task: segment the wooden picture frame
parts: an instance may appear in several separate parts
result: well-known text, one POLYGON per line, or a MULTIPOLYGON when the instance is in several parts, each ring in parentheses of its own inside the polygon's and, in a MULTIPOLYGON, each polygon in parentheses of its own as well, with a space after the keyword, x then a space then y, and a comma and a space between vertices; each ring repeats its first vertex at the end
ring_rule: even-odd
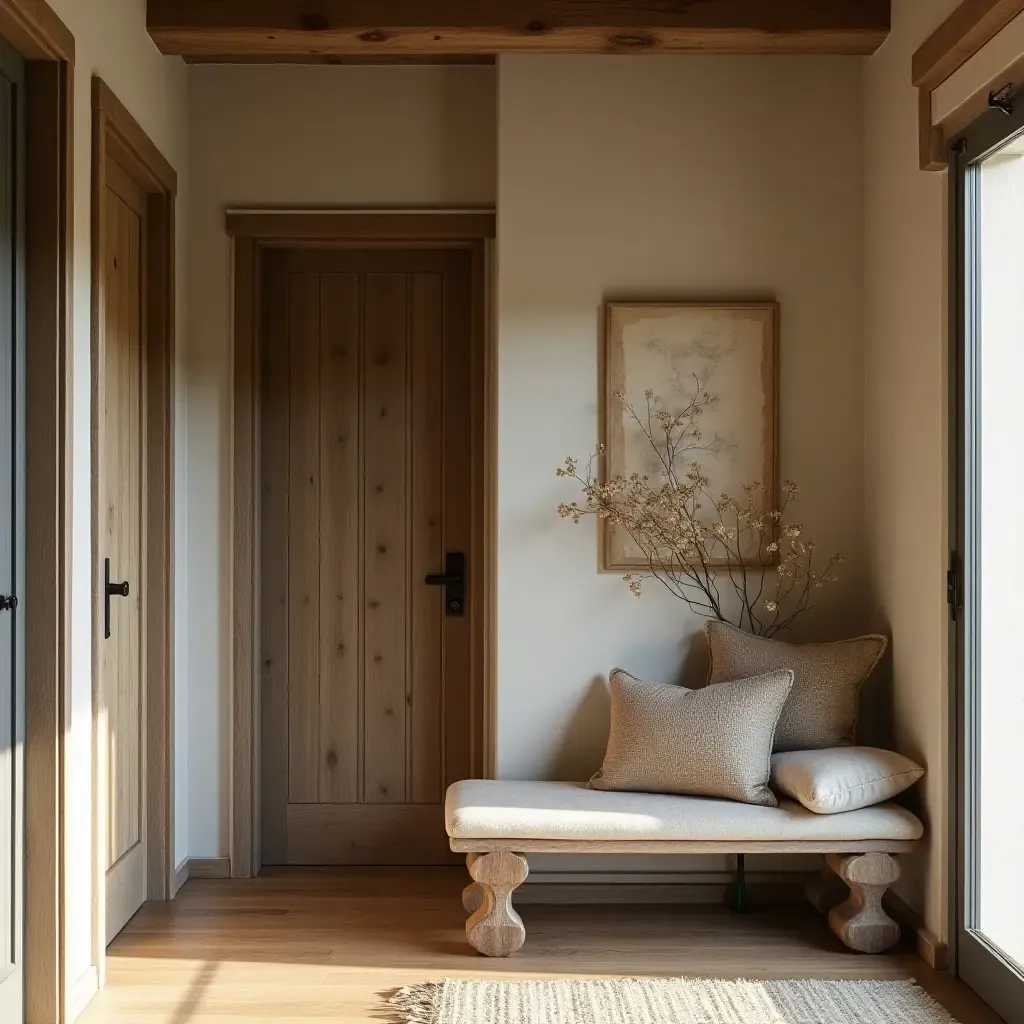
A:
MULTIPOLYGON (((711 477, 710 493, 727 492, 742 499, 742 483, 759 482, 766 486, 769 506, 778 507, 780 492, 778 473, 778 370, 779 306, 775 301, 699 302, 609 301, 604 304, 601 421, 605 454, 601 462, 601 480, 606 481, 636 472, 653 476, 658 469, 645 464, 647 442, 638 426, 630 430, 631 417, 618 395, 623 393, 633 406, 646 409, 645 391, 649 389, 671 406, 673 394, 680 398, 699 384, 719 396, 706 418, 708 429, 721 439, 721 451, 705 453, 699 460, 711 477)), ((600 570, 618 572, 649 569, 649 563, 626 533, 603 519, 599 521, 600 570)), ((743 565, 761 567, 776 564, 776 555, 752 555, 743 565)), ((727 559, 716 559, 711 565, 728 565, 727 559)))

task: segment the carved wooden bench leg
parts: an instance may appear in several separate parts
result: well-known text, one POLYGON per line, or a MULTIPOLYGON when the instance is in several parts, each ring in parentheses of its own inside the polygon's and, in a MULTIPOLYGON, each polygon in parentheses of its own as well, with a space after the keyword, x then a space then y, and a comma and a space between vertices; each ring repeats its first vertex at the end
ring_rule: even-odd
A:
MULTIPOLYGON (((500 851, 473 857, 467 866, 483 900, 466 923, 467 938, 471 946, 484 955, 494 957, 506 957, 520 949, 525 941, 525 927, 512 905, 511 894, 528 877, 528 866, 525 858, 515 853, 500 851)), ((464 905, 477 899, 477 895, 471 885, 463 894, 464 905)))
POLYGON ((899 864, 893 856, 881 852, 857 855, 828 854, 826 859, 829 866, 850 888, 850 894, 846 901, 830 910, 828 918, 831 929, 848 947, 859 952, 875 954, 883 952, 895 945, 900 937, 900 928, 883 909, 882 901, 885 891, 900 878, 899 864))
MULTIPOLYGON (((467 914, 472 916, 484 902, 483 890, 479 883, 473 881, 464 888, 462 895, 462 904, 467 914)), ((472 865, 481 855, 477 853, 471 853, 467 855, 467 869, 472 873, 472 865)))

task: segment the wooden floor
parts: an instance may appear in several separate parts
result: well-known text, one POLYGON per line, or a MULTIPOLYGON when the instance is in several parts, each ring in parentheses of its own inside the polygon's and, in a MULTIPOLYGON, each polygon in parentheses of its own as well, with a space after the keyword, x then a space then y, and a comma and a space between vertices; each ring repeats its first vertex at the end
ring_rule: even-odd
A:
POLYGON ((481 959, 466 946, 459 894, 466 878, 461 870, 436 869, 400 871, 309 871, 279 874, 248 882, 190 881, 172 904, 145 906, 108 950, 108 985, 82 1017, 84 1024, 212 1024, 275 1022, 381 1022, 388 993, 403 985, 445 977, 599 977, 636 975, 798 978, 916 978, 964 1024, 995 1024, 999 1020, 961 984, 931 970, 911 952, 870 958, 846 952, 810 907, 768 908, 740 918, 719 907, 653 906, 521 906, 528 941, 522 952, 505 961, 481 959))

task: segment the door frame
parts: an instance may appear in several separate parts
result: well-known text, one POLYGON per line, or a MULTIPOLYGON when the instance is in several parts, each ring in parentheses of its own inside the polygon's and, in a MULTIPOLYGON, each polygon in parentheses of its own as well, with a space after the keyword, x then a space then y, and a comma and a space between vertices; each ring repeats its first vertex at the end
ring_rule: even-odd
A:
POLYGON ((994 1009, 1008 1019, 1021 1010, 1014 994, 1006 991, 1002 954, 968 933, 963 923, 972 907, 965 893, 973 881, 967 841, 968 827, 976 829, 977 812, 966 784, 967 770, 976 755, 973 733, 976 722, 977 651, 973 641, 978 633, 977 622, 968 630, 968 619, 977 612, 964 567, 979 548, 978 526, 967 490, 974 492, 975 480, 969 474, 978 460, 970 452, 979 366, 975 345, 978 282, 967 277, 976 264, 975 181, 972 168, 1024 129, 1024 89, 1012 95, 1013 110, 1010 116, 992 109, 950 140, 948 156, 949 330, 948 352, 949 422, 949 560, 947 594, 950 611, 949 656, 949 940, 951 971, 982 980, 994 1009))
POLYGON ((110 88, 98 76, 93 78, 92 229, 92 350, 91 369, 92 525, 93 617, 92 640, 93 703, 93 945, 102 983, 105 954, 107 800, 102 792, 103 746, 99 735, 103 625, 101 496, 105 479, 101 430, 104 401, 104 349, 101 316, 101 267, 105 232, 102 203, 107 184, 106 157, 115 158, 148 196, 146 228, 147 293, 143 391, 145 440, 142 452, 146 466, 142 542, 147 553, 141 585, 145 638, 146 760, 147 899, 161 901, 174 896, 174 654, 173 645, 174 583, 173 513, 174 503, 175 250, 176 172, 110 88))
POLYGON ((491 325, 491 252, 496 226, 494 210, 253 210, 227 210, 226 230, 233 242, 234 287, 232 376, 231 559, 230 595, 232 744, 231 815, 229 835, 231 878, 248 878, 257 875, 262 865, 260 775, 261 736, 259 631, 260 437, 261 252, 266 248, 339 247, 363 249, 458 248, 470 251, 472 262, 473 397, 474 419, 483 426, 473 439, 473 533, 472 564, 479 566, 481 585, 471 590, 470 614, 478 624, 473 631, 472 676, 477 681, 472 716, 474 730, 473 761, 478 777, 493 776, 495 523, 496 362, 491 325))
POLYGON ((25 459, 25 658, 26 670, 25 743, 25 1009, 27 1022, 62 1021, 73 1014, 65 979, 65 902, 64 744, 69 705, 71 519, 73 251, 74 36, 44 0, 0 0, 0 35, 26 59, 26 184, 25 217, 26 260, 25 459))

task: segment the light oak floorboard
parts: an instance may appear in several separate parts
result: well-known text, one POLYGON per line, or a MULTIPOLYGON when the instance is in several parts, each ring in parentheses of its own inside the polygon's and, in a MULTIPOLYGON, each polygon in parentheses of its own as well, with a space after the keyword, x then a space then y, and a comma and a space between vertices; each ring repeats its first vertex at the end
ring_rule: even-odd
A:
POLYGON ((551 906, 524 904, 519 908, 527 929, 527 945, 506 961, 477 956, 467 944, 461 895, 465 869, 418 869, 280 870, 250 881, 189 881, 173 903, 146 905, 108 949, 108 985, 80 1018, 86 1024, 221 1024, 228 1022, 323 1022, 365 1024, 381 1021, 386 994, 403 985, 450 976, 469 978, 667 976, 798 978, 915 978, 965 1024, 998 1024, 998 1019, 960 983, 927 967, 907 946, 885 957, 850 954, 809 905, 759 910, 737 917, 723 908, 691 906, 551 906))

